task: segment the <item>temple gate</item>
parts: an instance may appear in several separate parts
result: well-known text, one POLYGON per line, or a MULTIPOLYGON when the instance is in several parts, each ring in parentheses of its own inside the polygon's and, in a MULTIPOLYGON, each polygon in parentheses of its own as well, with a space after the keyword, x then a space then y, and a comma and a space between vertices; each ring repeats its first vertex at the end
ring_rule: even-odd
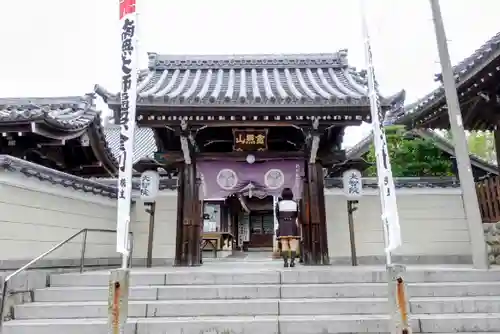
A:
MULTIPOLYGON (((346 50, 331 54, 200 56, 172 56, 150 53, 148 70, 141 71, 138 86, 137 125, 153 129, 158 150, 154 157, 140 162, 142 169, 158 169, 162 173, 178 180, 178 200, 175 263, 179 266, 194 266, 202 264, 202 236, 220 233, 231 237, 210 244, 215 248, 246 251, 250 247, 272 247, 275 227, 272 211, 273 205, 284 186, 293 188, 296 199, 300 201, 301 249, 303 263, 309 265, 329 263, 323 179, 333 167, 345 163, 345 153, 341 146, 345 127, 360 125, 362 121, 370 122, 370 110, 364 71, 359 72, 348 65, 346 50), (217 211, 217 215, 205 212, 208 202, 217 211)), ((120 107, 120 97, 97 86, 96 92, 103 97, 118 119, 120 107)), ((386 110, 400 106, 404 99, 404 91, 390 98, 381 98, 382 108, 386 110)))

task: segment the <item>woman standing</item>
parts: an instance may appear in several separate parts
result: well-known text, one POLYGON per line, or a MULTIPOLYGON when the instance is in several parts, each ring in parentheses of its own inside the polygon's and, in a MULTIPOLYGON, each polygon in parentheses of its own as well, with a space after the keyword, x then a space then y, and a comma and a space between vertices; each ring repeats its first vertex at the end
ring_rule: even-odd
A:
POLYGON ((284 267, 295 267, 295 260, 300 237, 297 219, 298 217, 298 205, 293 198, 293 191, 289 188, 285 188, 282 192, 281 198, 276 205, 275 211, 278 224, 277 238, 281 244, 281 253, 284 260, 284 267), (288 264, 288 258, 290 258, 290 264, 288 264))

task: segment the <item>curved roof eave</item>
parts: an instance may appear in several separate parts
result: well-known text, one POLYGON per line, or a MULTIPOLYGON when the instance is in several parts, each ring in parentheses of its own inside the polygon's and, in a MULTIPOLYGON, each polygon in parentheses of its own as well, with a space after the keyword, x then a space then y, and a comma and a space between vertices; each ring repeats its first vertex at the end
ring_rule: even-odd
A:
MULTIPOLYGON (((500 57, 500 31, 485 43, 471 55, 467 57, 453 67, 454 77, 455 77, 457 89, 467 82, 472 79, 489 64, 500 57)), ((439 87, 433 90, 415 102, 405 107, 405 112, 396 119, 396 122, 400 124, 409 124, 414 119, 432 109, 436 106, 445 103, 445 95, 444 88, 441 84, 439 87)), ((436 80, 442 82, 442 74, 437 74, 436 80)))
POLYGON ((94 102, 95 94, 91 93, 83 96, 53 97, 17 98, 0 98, 0 128, 8 132, 9 128, 14 128, 18 125, 30 125, 28 130, 53 139, 71 139, 80 136, 94 121, 98 117, 99 113, 95 108, 94 102))
MULTIPOLYGON (((358 71, 347 63, 347 50, 342 50, 336 53, 326 54, 271 55, 228 55, 224 56, 200 55, 159 55, 155 53, 149 53, 149 69, 139 72, 138 94, 137 105, 154 106, 199 107, 207 106, 222 107, 255 107, 259 106, 272 107, 294 106, 313 107, 337 107, 356 106, 369 107, 366 71, 358 71)), ((94 90, 113 110, 119 106, 119 94, 111 93, 100 85, 96 85, 94 90)), ((381 103, 387 108, 404 98, 404 90, 394 96, 386 98, 381 97, 381 103)))
POLYGON ((89 138, 89 142, 93 153, 99 162, 100 161, 103 165, 104 169, 112 176, 116 176, 118 171, 118 160, 116 156, 114 156, 112 151, 108 144, 105 134, 104 129, 100 115, 99 114, 92 124, 88 127, 87 132, 89 138))
POLYGON ((4 170, 21 173, 28 177, 34 177, 41 181, 49 182, 52 184, 57 184, 66 187, 70 187, 76 190, 94 194, 111 198, 116 198, 117 194, 117 190, 116 187, 105 185, 95 181, 79 177, 52 169, 18 158, 6 155, 0 155, 0 170, 4 170))

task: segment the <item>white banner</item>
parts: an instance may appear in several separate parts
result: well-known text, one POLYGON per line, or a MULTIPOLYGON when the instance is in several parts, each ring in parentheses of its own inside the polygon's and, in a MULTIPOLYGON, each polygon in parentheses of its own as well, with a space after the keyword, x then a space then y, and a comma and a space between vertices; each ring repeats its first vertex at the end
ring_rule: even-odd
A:
POLYGON ((364 1, 361 0, 360 7, 361 5, 362 26, 365 50, 365 59, 367 68, 368 80, 368 92, 370 100, 370 105, 373 129, 374 145, 375 149, 378 183, 381 202, 382 219, 385 235, 386 252, 390 252, 401 246, 402 242, 394 182, 393 178, 385 132, 383 125, 383 114, 379 99, 374 67, 367 22, 364 7, 364 1))
POLYGON ((120 0, 119 6, 120 12, 121 63, 121 76, 120 80, 121 84, 121 107, 119 116, 120 132, 120 150, 118 184, 117 223, 117 252, 128 255, 128 247, 132 185, 132 169, 134 149, 134 140, 137 88, 137 25, 136 0, 120 0))

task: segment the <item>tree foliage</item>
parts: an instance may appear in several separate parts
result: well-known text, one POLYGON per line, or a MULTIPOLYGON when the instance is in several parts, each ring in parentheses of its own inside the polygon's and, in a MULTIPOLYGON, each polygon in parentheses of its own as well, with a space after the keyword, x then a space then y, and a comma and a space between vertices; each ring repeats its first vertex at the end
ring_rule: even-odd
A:
MULTIPOLYGON (((393 175, 395 177, 411 177, 434 176, 449 176, 453 175, 452 163, 450 157, 436 146, 433 140, 412 136, 401 126, 390 126, 385 128, 388 148, 393 175)), ((367 169, 367 176, 376 176, 376 162, 374 148, 372 144, 366 158, 367 161, 374 164, 367 169)))
MULTIPOLYGON (((494 140, 494 136, 492 132, 486 131, 473 131, 469 132, 466 132, 467 139, 469 152, 470 153, 482 158, 487 161, 491 163, 496 163, 496 154, 494 140)), ((443 134, 447 139, 452 140, 452 136, 450 131, 444 131, 443 134)))

